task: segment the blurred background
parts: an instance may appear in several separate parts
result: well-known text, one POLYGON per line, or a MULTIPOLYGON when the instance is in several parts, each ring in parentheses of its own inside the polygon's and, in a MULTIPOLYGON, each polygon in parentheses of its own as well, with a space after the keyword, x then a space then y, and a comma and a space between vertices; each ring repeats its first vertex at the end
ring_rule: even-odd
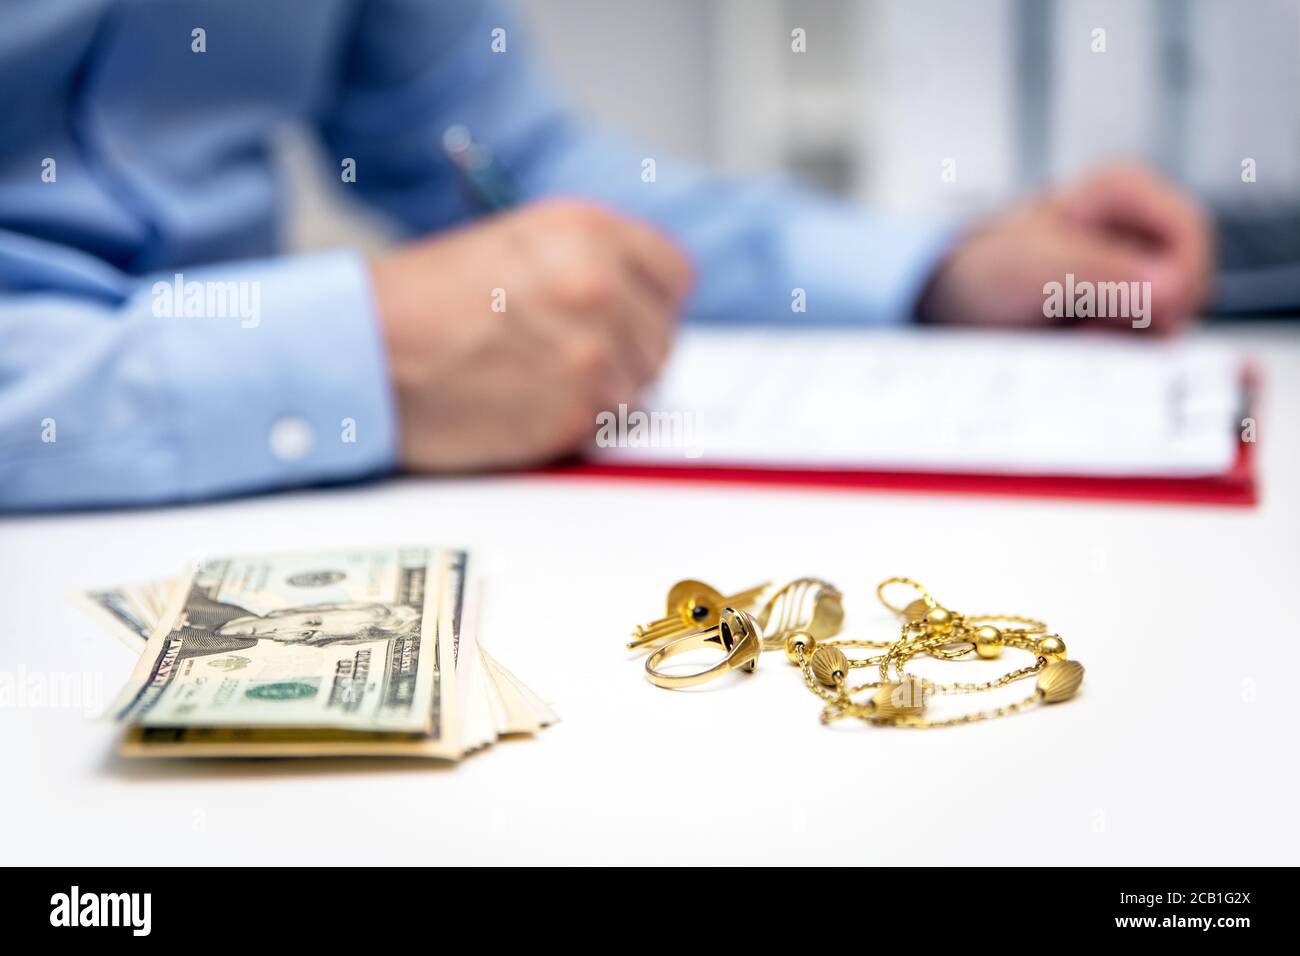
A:
MULTIPOLYGON (((657 154, 690 158, 736 172, 783 170, 890 211, 955 222, 971 218, 1043 183, 1111 158, 1141 158, 1192 190, 1219 212, 1223 308, 1249 312, 1300 304, 1300 0, 654 0, 511 0, 536 50, 581 110, 657 154), (792 30, 805 30, 806 53, 792 54, 792 30)), ((383 225, 345 206, 301 136, 288 135, 282 152, 298 193, 292 238, 299 250, 353 242, 374 246, 388 241, 383 225)))

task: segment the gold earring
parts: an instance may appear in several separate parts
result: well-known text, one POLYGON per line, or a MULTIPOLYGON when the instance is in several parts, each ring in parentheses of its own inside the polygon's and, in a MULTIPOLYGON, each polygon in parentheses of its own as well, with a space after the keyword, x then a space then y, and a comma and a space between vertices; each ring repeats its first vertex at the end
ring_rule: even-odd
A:
POLYGON ((733 670, 753 672, 762 649, 761 633, 754 618, 747 612, 728 607, 721 610, 718 624, 680 637, 656 649, 645 661, 646 676, 654 685, 667 689, 680 689, 705 683, 733 670), (668 674, 659 670, 659 666, 666 660, 680 653, 720 647, 726 654, 721 661, 701 671, 684 674, 668 674))
POLYGON ((770 585, 766 583, 726 597, 709 585, 698 580, 686 579, 675 583, 669 591, 666 602, 666 616, 639 627, 633 632, 633 640, 626 645, 630 650, 665 642, 694 630, 712 627, 719 623, 722 609, 728 607, 744 610, 752 609, 770 585))
POLYGON ((783 649, 788 638, 796 634, 804 634, 816 641, 824 640, 839 632, 843 625, 844 615, 841 592, 826 581, 813 578, 801 578, 790 582, 772 595, 757 616, 765 650, 783 649))

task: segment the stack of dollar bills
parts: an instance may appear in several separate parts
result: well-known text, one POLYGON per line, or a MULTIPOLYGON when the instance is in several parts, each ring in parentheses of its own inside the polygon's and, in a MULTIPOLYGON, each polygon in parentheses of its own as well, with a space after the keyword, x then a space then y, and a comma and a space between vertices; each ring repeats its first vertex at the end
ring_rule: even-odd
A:
POLYGON ((234 757, 383 756, 457 759, 506 735, 533 734, 556 719, 549 707, 486 652, 476 639, 479 594, 468 553, 423 546, 219 558, 199 562, 181 578, 86 593, 85 605, 141 656, 111 711, 127 728, 120 751, 131 757, 234 757))

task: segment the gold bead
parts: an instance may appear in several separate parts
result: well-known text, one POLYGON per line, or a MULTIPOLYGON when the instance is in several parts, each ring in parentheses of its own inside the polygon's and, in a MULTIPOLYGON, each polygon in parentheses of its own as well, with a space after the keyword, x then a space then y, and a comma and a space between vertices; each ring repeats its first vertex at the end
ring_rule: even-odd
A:
POLYGON ((900 682, 884 684, 877 689, 873 695, 873 716, 889 720, 917 716, 925 709, 926 687, 920 679, 908 678, 900 682))
POLYGON ((980 658, 993 659, 1000 656, 1004 643, 1003 635, 998 628, 990 625, 984 625, 977 628, 974 633, 975 651, 980 658))
POLYGON ((931 630, 937 634, 943 635, 951 631, 953 625, 952 614, 947 610, 940 607, 936 607, 929 611, 926 616, 926 620, 931 630))
POLYGON ((1055 635, 1048 635, 1038 640, 1036 646, 1037 656, 1051 661, 1064 659, 1066 654, 1066 647, 1065 642, 1055 635))
POLYGON ((814 675, 821 684, 830 687, 835 687, 844 681, 849 669, 847 658, 838 647, 828 646, 821 646, 814 650, 811 660, 811 668, 814 675))
POLYGON ((1084 667, 1079 662, 1070 660, 1054 660, 1043 668, 1037 679, 1037 689, 1045 703, 1063 702, 1075 694, 1083 681, 1084 667))
POLYGON ((788 658, 792 663, 801 666, 816 649, 816 639, 810 634, 804 631, 794 631, 787 636, 784 644, 784 648, 788 658))

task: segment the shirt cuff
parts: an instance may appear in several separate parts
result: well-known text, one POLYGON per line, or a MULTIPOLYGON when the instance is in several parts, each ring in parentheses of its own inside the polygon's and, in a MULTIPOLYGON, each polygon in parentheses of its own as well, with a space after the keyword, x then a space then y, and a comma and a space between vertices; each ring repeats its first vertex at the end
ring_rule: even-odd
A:
POLYGON ((145 284, 156 320, 161 392, 170 409, 162 412, 171 430, 165 445, 175 450, 176 493, 185 498, 355 478, 392 469, 396 458, 395 417, 390 380, 367 268, 360 254, 332 252, 259 262, 231 263, 151 277, 145 284))
POLYGON ((805 290, 807 319, 816 322, 860 324, 864 321, 881 324, 903 322, 915 318, 916 307, 930 277, 955 244, 956 231, 929 224, 886 220, 848 203, 818 200, 801 204, 782 232, 786 245, 784 259, 790 266, 790 283, 805 290))

